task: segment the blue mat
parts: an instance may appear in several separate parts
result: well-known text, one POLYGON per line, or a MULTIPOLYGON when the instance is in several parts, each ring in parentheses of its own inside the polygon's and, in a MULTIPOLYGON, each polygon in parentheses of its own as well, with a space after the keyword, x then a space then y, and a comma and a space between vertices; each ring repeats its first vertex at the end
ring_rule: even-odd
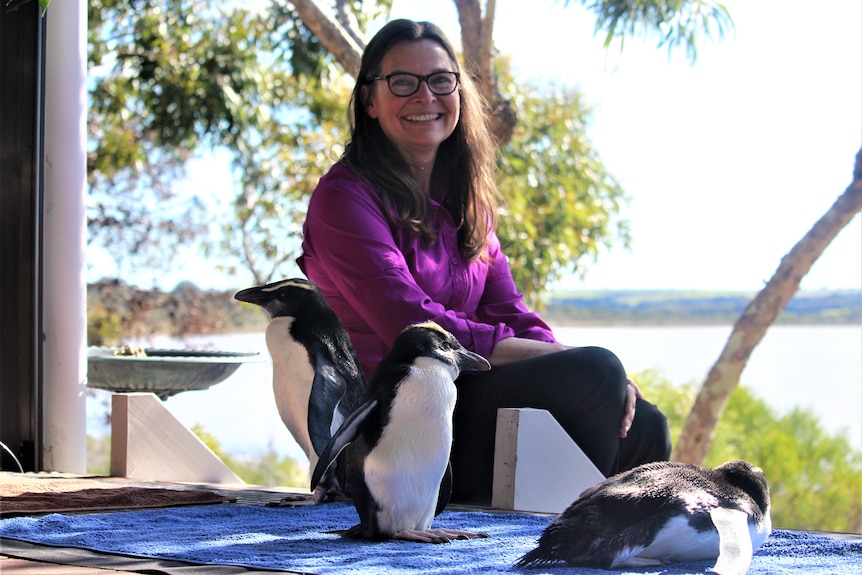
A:
MULTIPOLYGON (((359 520, 353 507, 342 502, 313 507, 272 508, 232 504, 79 515, 50 514, 39 517, 20 517, 0 520, 0 537, 53 546, 73 547, 118 554, 209 564, 220 564, 324 574, 334 573, 441 574, 498 573, 607 575, 607 570, 565 568, 518 571, 510 566, 523 554, 533 547, 550 518, 523 514, 447 511, 436 518, 433 526, 485 532, 492 537, 437 545, 393 541, 374 543, 344 539, 327 531, 349 528, 359 520)), ((754 575, 793 573, 825 575, 862 573, 862 543, 797 532, 777 530, 755 554, 750 573, 754 575)), ((663 567, 628 570, 624 573, 673 575, 702 574, 713 562, 694 562, 663 567)))

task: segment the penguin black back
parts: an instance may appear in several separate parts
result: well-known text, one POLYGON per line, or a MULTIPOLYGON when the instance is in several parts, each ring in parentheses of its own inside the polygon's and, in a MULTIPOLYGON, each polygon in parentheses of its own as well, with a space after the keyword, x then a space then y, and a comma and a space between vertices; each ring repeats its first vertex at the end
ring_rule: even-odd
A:
POLYGON ((331 438, 332 432, 360 405, 365 392, 365 380, 347 331, 314 282, 297 278, 246 289, 235 294, 235 299, 261 306, 272 319, 267 329, 267 345, 273 358, 273 382, 277 406, 282 419, 308 456, 312 469, 317 462, 317 458, 331 438))
POLYGON ((360 405, 365 389, 365 381, 356 355, 348 334, 341 321, 325 300, 319 288, 312 282, 298 277, 243 290, 234 295, 237 300, 258 305, 267 311, 271 318, 282 317, 294 317, 290 330, 291 337, 308 351, 309 361, 317 372, 321 367, 320 363, 325 359, 328 368, 336 371, 340 380, 348 383, 342 408, 345 413, 350 413, 360 405))
POLYGON ((765 539, 771 530, 769 491, 763 472, 746 461, 731 461, 712 470, 677 462, 658 462, 643 465, 612 477, 588 489, 547 527, 540 538, 538 547, 524 555, 515 565, 520 568, 546 565, 564 561, 570 565, 610 569, 624 567, 655 565, 680 560, 717 559, 728 573, 744 572, 750 562, 752 553, 765 539))

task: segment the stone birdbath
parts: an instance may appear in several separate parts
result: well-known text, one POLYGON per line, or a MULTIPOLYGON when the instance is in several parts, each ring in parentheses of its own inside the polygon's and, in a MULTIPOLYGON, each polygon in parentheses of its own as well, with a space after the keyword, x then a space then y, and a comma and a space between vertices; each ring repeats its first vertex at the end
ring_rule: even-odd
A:
POLYGON ((88 347, 88 386, 117 393, 146 392, 154 393, 162 400, 181 392, 191 390, 203 390, 223 381, 231 375, 244 363, 264 360, 257 352, 238 352, 206 351, 148 348, 134 348, 134 353, 129 353, 127 348, 101 347, 88 347))

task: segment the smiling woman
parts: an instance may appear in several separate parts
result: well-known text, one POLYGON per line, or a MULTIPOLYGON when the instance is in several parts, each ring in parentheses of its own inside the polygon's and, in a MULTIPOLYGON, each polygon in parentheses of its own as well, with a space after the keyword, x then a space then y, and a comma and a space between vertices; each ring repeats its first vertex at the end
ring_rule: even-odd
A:
POLYGON ((351 100, 351 133, 342 158, 319 182, 311 197, 305 219, 300 269, 314 282, 347 329, 365 375, 369 379, 406 325, 433 321, 452 334, 464 347, 490 360, 491 371, 462 374, 457 381, 459 402, 454 415, 453 502, 490 503, 497 410, 500 406, 548 409, 604 475, 609 475, 645 462, 668 458, 670 447, 666 419, 655 406, 645 401, 617 358, 606 349, 591 347, 569 349, 560 343, 543 319, 526 305, 517 287, 496 231, 499 195, 496 183, 496 147, 489 129, 489 112, 467 74, 462 74, 453 47, 433 23, 394 19, 372 38, 364 53, 351 100))
POLYGON ((457 64, 440 44, 431 40, 397 42, 386 54, 379 65, 382 74, 368 78, 360 89, 360 96, 368 116, 378 121, 381 129, 388 139, 397 147, 425 194, 430 195, 432 171, 438 148, 454 131, 460 116, 460 98, 455 92, 458 82, 457 64), (377 81, 385 81, 389 90, 376 89, 377 81))

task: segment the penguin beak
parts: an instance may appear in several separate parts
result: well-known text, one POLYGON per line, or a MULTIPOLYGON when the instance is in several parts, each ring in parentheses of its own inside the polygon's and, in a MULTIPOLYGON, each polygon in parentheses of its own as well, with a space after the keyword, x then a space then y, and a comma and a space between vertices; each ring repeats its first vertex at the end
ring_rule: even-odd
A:
POLYGON ((244 302, 260 305, 265 301, 267 294, 259 287, 251 287, 238 292, 234 295, 234 299, 244 302))
POLYGON ((476 371, 487 371, 491 369, 490 363, 483 357, 475 353, 464 349, 456 351, 456 364, 460 371, 465 371, 469 370, 476 371))

